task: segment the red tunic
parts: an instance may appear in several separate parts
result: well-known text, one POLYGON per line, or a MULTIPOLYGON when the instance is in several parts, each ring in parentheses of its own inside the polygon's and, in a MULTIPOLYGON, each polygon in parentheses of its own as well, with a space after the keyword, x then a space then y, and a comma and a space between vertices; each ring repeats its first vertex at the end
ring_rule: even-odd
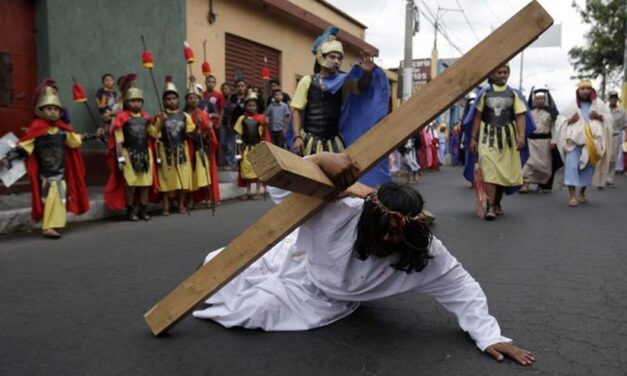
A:
MULTIPOLYGON (((200 130, 204 137, 203 139, 207 154, 210 162, 209 171, 211 179, 211 190, 212 200, 217 203, 220 202, 220 194, 218 172, 217 164, 219 143, 213 126, 209 126, 209 117, 206 111, 197 108, 196 110, 189 114, 195 124, 200 125, 200 130)), ((190 154, 190 156, 195 156, 195 151, 194 146, 192 142, 188 142, 190 154)), ((194 201, 202 200, 202 198, 198 199, 194 197, 194 201)), ((204 195, 200 194, 198 195, 202 197, 204 195)))

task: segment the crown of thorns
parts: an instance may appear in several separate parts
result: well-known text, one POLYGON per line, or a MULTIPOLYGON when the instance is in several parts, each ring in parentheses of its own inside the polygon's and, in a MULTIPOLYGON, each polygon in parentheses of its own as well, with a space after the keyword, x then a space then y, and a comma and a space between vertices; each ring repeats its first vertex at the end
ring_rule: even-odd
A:
POLYGON ((413 216, 409 214, 404 214, 398 211, 395 211, 388 208, 382 203, 380 201, 377 194, 379 191, 375 190, 368 194, 365 199, 368 202, 370 202, 376 206, 384 215, 389 216, 395 218, 398 222, 398 223, 402 230, 408 222, 424 222, 426 216, 422 212, 413 216))

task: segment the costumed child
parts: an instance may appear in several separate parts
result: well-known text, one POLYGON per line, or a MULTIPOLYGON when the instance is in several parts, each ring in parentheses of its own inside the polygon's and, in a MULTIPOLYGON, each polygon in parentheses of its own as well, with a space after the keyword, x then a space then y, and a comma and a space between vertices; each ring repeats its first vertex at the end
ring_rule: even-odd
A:
MULTIPOLYGON (((199 107, 203 90, 201 85, 197 84, 195 79, 192 75, 186 96, 186 105, 184 110, 191 118, 195 126, 194 132, 188 135, 188 145, 191 158, 192 182, 191 191, 188 197, 188 209, 192 209, 194 202, 204 202, 208 204, 215 196, 211 190, 214 180, 217 186, 217 176, 214 178, 216 172, 211 170, 213 165, 209 159, 215 159, 215 154, 211 151, 216 150, 218 143, 211 123, 207 112, 199 107)), ((213 163, 217 165, 217 160, 213 163)))
POLYGON ((124 110, 115 117, 111 131, 113 137, 109 138, 107 158, 110 169, 110 175, 105 190, 105 202, 110 209, 121 209, 126 208, 128 221, 150 220, 146 207, 151 189, 156 194, 156 175, 154 155, 155 138, 149 135, 149 129, 153 126, 151 117, 142 110, 144 102, 142 91, 135 86, 134 74, 123 96, 124 100, 124 110))
POLYGON ((185 204, 186 193, 191 187, 191 168, 189 152, 187 144, 187 135, 195 131, 195 126, 190 116, 179 109, 179 96, 178 91, 170 76, 166 76, 166 83, 162 98, 165 112, 157 115, 155 121, 155 128, 151 129, 151 136, 159 139, 157 146, 158 158, 161 162, 157 169, 158 181, 158 190, 163 194, 163 215, 168 216, 170 212, 170 200, 176 197, 179 213, 188 213, 185 204))
POLYGON ((49 238, 60 238, 61 236, 57 229, 65 227, 67 216, 66 210, 79 215, 89 210, 90 206, 85 183, 85 170, 82 157, 79 150, 83 140, 94 139, 95 135, 82 135, 75 132, 72 127, 61 119, 62 106, 58 94, 55 81, 47 80, 43 83, 34 111, 37 118, 28 126, 27 131, 16 147, 10 150, 0 162, 2 168, 11 168, 11 162, 25 157, 28 176, 31 184, 32 200, 31 219, 36 222, 43 219, 42 234, 49 238))
POLYGON ((238 118, 233 129, 242 142, 241 147, 240 174, 240 180, 244 183, 240 184, 246 187, 246 195, 240 199, 258 199, 260 191, 261 183, 248 158, 248 155, 252 148, 263 140, 269 142, 270 138, 265 125, 265 117, 261 114, 257 113, 257 103, 258 99, 255 93, 251 91, 245 99, 245 113, 238 118), (250 191, 253 182, 256 183, 256 193, 253 197, 250 191))

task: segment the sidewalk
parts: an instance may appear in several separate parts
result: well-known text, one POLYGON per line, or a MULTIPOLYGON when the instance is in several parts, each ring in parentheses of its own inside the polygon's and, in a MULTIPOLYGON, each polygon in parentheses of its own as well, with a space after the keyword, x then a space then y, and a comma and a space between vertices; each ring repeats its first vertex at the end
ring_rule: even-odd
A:
MULTIPOLYGON (((30 192, 16 194, 0 195, 0 234, 4 234, 22 231, 29 231, 40 228, 41 223, 32 223, 30 218, 31 212, 31 196, 30 192)), ((93 221, 109 217, 122 215, 124 211, 113 211, 108 209, 104 203, 103 194, 103 187, 88 187, 88 191, 91 207, 89 211, 79 216, 68 212, 68 223, 75 222, 93 221)), ((241 188, 237 186, 237 177, 238 173, 233 171, 219 171, 220 189, 222 202, 237 198, 245 193, 245 189, 241 188)))

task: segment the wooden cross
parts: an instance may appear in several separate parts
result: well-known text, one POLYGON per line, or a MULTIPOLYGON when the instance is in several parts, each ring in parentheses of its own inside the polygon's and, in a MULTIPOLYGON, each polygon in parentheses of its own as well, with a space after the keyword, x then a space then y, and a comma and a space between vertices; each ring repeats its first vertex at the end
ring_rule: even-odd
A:
MULTIPOLYGON (((304 193, 293 193, 271 209, 255 223, 235 238, 222 252, 196 271, 147 312, 144 317, 153 334, 157 336, 166 332, 193 310, 196 305, 217 291, 292 231, 314 214, 339 193, 326 176, 321 176, 319 169, 297 157, 287 156, 284 152, 278 158, 272 147, 262 146, 256 158, 257 168, 265 179, 279 186, 290 188, 304 193)), ((374 166, 414 134, 419 127, 432 121, 443 111, 479 84, 497 67, 510 59, 532 42, 553 23, 553 19, 535 0, 524 8, 486 38, 401 106, 346 149, 345 153, 358 163, 361 175, 374 166)))

